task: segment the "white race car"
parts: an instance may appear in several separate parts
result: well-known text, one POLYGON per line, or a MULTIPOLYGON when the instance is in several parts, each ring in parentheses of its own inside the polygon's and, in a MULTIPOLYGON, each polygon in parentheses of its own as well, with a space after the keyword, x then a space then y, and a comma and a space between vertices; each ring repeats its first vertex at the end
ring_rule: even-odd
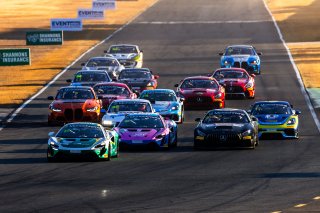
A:
POLYGON ((81 69, 86 70, 106 70, 111 78, 116 80, 119 74, 125 67, 122 65, 120 63, 116 58, 112 57, 92 57, 94 58, 90 58, 86 63, 82 63, 83 68, 81 69))
MULTIPOLYGON (((151 113, 155 112, 149 100, 141 99, 124 99, 120 100, 114 100, 110 105, 107 112, 106 113, 103 117, 102 120, 102 126, 109 128, 115 127, 116 126, 124 119, 127 114, 140 113, 151 113)), ((100 112, 104 113, 103 111, 100 112)))
POLYGON ((114 57, 123 65, 127 68, 141 68, 143 64, 143 51, 139 49, 140 48, 136 45, 126 44, 121 44, 117 45, 111 45, 109 49, 105 51, 106 55, 104 56, 109 57, 114 57))

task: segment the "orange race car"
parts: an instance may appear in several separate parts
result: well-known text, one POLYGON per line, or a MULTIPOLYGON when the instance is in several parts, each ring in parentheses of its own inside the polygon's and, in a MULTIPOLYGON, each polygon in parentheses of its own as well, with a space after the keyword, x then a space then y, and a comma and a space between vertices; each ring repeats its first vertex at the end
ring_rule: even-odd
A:
POLYGON ((102 103, 97 97, 94 91, 91 87, 77 86, 70 86, 66 87, 63 87, 59 89, 57 94, 55 98, 49 95, 48 100, 54 100, 49 106, 48 125, 68 123, 71 122, 87 121, 94 122, 100 122, 100 111, 102 103))

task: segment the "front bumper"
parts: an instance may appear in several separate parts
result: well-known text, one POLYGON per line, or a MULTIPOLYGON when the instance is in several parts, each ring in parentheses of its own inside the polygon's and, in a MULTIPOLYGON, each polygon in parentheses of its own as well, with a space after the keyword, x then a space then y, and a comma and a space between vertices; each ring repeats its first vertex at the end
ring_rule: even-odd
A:
POLYGON ((210 97, 188 97, 190 98, 186 98, 184 102, 185 109, 215 109, 224 108, 224 100, 220 99, 213 99, 210 97))
POLYGON ((100 110, 95 111, 93 112, 89 112, 85 110, 78 108, 80 109, 65 109, 64 111, 58 112, 51 111, 49 115, 48 116, 48 122, 51 123, 60 123, 79 122, 83 121, 86 122, 98 122, 100 117, 100 110))
POLYGON ((223 134, 217 133, 216 134, 212 134, 204 136, 195 135, 194 138, 194 147, 197 148, 202 148, 227 147, 253 147, 253 136, 247 136, 243 137, 238 134, 231 133, 227 134, 223 134))
POLYGON ((53 148, 50 144, 50 146, 48 146, 47 154, 47 158, 52 159, 74 159, 78 158, 89 159, 105 159, 109 157, 108 154, 108 150, 105 148, 90 150, 86 149, 82 150, 72 150, 74 149, 66 150, 61 150, 53 148))
POLYGON ((279 135, 283 138, 298 138, 298 128, 296 127, 282 127, 285 125, 273 125, 275 126, 269 125, 259 125, 259 135, 258 133, 259 138, 263 137, 264 136, 272 135, 274 136, 279 135))
POLYGON ((149 148, 164 148, 168 147, 168 141, 165 136, 164 138, 157 140, 124 140, 120 139, 119 142, 120 149, 121 148, 140 147, 149 148))

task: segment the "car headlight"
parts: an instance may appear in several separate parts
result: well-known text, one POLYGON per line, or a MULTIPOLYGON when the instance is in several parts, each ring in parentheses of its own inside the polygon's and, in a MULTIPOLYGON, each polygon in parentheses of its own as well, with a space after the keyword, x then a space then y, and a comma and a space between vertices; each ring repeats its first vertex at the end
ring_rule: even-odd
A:
POLYGON ((103 120, 102 123, 103 126, 109 126, 113 125, 113 122, 110 120, 103 120))
POLYGON ((225 60, 224 63, 226 65, 230 63, 229 61, 225 60))
POLYGON ((197 129, 197 132, 198 136, 205 136, 207 134, 201 131, 202 130, 197 129))
POLYGON ((173 106, 172 105, 171 110, 178 110, 178 106, 173 106))
POLYGON ((258 63, 256 62, 258 61, 254 60, 250 62, 250 64, 255 65, 258 63))
POLYGON ((245 87, 248 88, 252 88, 253 86, 253 81, 252 83, 251 81, 247 83, 245 87))
POLYGON ((288 120, 287 124, 290 125, 294 125, 296 123, 296 119, 294 118, 292 118, 288 120))
POLYGON ((165 137, 165 133, 162 133, 156 136, 155 135, 155 139, 163 139, 165 137))
POLYGON ((49 140, 49 144, 52 145, 50 146, 56 149, 60 148, 59 147, 59 143, 51 138, 49 140))
POLYGON ((248 130, 246 131, 241 134, 243 136, 241 137, 249 136, 253 133, 252 132, 251 130, 248 130))
POLYGON ((99 148, 100 149, 106 146, 106 145, 105 141, 100 142, 102 143, 97 144, 94 148, 99 148))
POLYGON ((55 112, 60 112, 63 111, 59 108, 55 107, 51 105, 50 104, 49 109, 55 112))
POLYGON ((130 58, 130 60, 138 60, 139 56, 138 54, 132 54, 130 58))
POLYGON ((217 93, 215 96, 215 98, 221 98, 222 97, 222 93, 217 93))
POLYGON ((150 82, 146 85, 149 86, 154 86, 154 82, 150 82))
POLYGON ((98 107, 96 106, 92 108, 87 108, 86 111, 91 112, 97 111, 98 107))

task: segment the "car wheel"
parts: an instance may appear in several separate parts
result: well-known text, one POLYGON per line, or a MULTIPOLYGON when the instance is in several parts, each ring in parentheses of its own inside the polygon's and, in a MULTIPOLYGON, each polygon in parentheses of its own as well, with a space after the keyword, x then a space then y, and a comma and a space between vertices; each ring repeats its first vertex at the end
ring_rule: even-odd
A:
POLYGON ((115 158, 119 158, 119 144, 117 144, 117 155, 116 153, 115 158))
POLYGON ((47 158, 47 162, 52 163, 50 162, 55 162, 55 158, 51 157, 48 156, 49 154, 49 149, 47 149, 47 158))
POLYGON ((259 139, 258 135, 254 136, 256 137, 255 144, 255 146, 259 146, 259 139))
POLYGON ((111 159, 111 146, 109 142, 108 149, 108 157, 107 158, 103 158, 104 161, 110 161, 111 159))
POLYGON ((177 147, 178 140, 178 136, 177 131, 176 129, 175 135, 175 139, 172 145, 172 147, 177 147))

